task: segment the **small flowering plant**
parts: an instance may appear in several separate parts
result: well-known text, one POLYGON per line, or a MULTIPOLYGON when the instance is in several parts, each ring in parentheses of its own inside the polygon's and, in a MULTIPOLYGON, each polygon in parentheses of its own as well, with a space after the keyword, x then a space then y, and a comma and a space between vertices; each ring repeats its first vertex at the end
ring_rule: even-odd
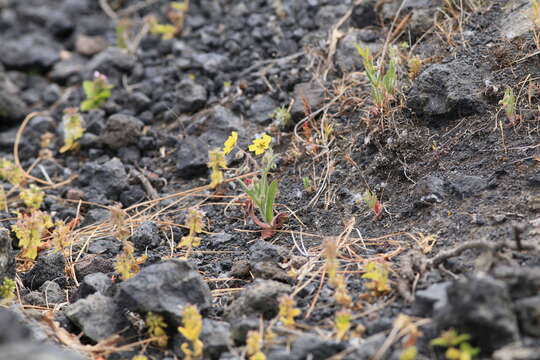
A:
POLYGON ((86 98, 81 104, 81 111, 87 111, 98 108, 111 96, 111 89, 115 86, 108 82, 108 78, 104 75, 95 70, 94 75, 94 80, 91 81, 89 80, 83 82, 83 88, 86 98))
MULTIPOLYGON (((269 181, 269 172, 276 167, 275 162, 276 158, 270 146, 273 138, 265 133, 254 140, 248 147, 249 153, 239 148, 239 158, 245 157, 253 166, 261 171, 261 175, 239 182, 249 199, 243 203, 247 214, 252 218, 253 222, 262 228, 261 238, 265 239, 271 237, 278 228, 282 226, 287 217, 286 213, 275 214, 274 206, 279 184, 277 180, 269 181), (256 156, 263 155, 259 164, 256 160, 249 152, 252 152, 256 156), (255 214, 255 208, 257 208, 261 218, 255 214)), ((229 155, 236 146, 238 139, 238 133, 233 131, 225 142, 222 150, 218 149, 222 155, 229 155)), ((216 161, 208 164, 214 174, 219 167, 224 167, 224 157, 218 165, 216 161)), ((216 179, 213 175, 211 186, 215 186, 216 183, 222 181, 222 177, 216 179)))

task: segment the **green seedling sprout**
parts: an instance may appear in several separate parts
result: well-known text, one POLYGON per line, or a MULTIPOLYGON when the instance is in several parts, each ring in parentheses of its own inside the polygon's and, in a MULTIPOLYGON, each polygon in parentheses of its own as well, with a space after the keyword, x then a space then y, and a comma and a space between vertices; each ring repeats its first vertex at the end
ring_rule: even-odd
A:
POLYGON ((114 86, 108 82, 107 77, 95 70, 94 75, 94 80, 91 81, 89 80, 83 82, 83 88, 86 98, 87 99, 82 102, 80 107, 82 111, 87 111, 98 108, 111 96, 111 90, 114 86))

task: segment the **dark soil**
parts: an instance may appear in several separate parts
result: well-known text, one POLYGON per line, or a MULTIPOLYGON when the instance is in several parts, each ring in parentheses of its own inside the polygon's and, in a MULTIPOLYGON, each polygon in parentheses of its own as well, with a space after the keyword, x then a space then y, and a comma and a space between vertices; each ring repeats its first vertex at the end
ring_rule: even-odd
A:
POLYGON ((540 49, 536 46, 531 6, 528 0, 413 1, 283 0, 230 1, 191 0, 182 31, 170 40, 149 32, 149 16, 169 24, 171 9, 169 1, 0 0, 0 157, 18 163, 27 173, 22 186, 2 182, 8 200, 0 231, 0 278, 16 278, 17 298, 0 304, 0 359, 131 359, 140 354, 152 359, 186 358, 180 346, 187 341, 178 331, 186 305, 195 303, 203 316, 204 359, 249 359, 245 352, 247 331, 263 331, 262 351, 268 359, 398 359, 407 346, 416 345, 418 359, 445 359, 445 348, 430 346, 430 341, 450 329, 470 335, 469 343, 480 350, 477 359, 538 359, 540 334, 540 49), (261 239, 261 229, 246 213, 245 196, 236 177, 256 171, 237 149, 227 159, 226 181, 216 189, 209 188, 208 151, 221 146, 233 130, 239 133, 238 147, 244 149, 263 132, 273 137, 272 146, 279 159, 271 177, 279 181, 276 211, 289 214, 286 224, 268 239, 261 239), (41 209, 55 220, 74 221, 67 254, 56 251, 45 232, 36 262, 25 259, 13 230, 18 212, 29 212, 17 195, 31 183, 46 191, 41 209), (78 107, 85 98, 81 84, 99 71, 114 85, 111 97, 99 108, 82 113, 86 129, 78 149, 61 153, 64 130, 61 122, 65 108, 78 107), (371 49, 378 59, 394 51, 398 54, 398 92, 383 111, 374 107, 357 44, 371 49), (344 275, 352 305, 339 305, 328 279, 324 247, 331 240, 338 243, 339 273, 344 275), (188 233, 186 216, 193 207, 204 213, 200 246, 190 251, 177 245, 188 233), (374 292, 364 274, 369 263, 387 264, 391 291, 374 292), (150 341, 144 320, 149 312, 161 315, 167 325, 168 341, 164 347, 150 341), (294 327, 286 327, 279 319, 279 300, 283 294, 292 295, 301 312, 294 327), (129 280, 122 280, 114 265, 131 245, 141 271, 129 280), (343 338, 336 335, 335 314, 346 309, 351 315, 351 328, 343 338), (508 118, 500 102, 509 87, 516 95, 516 117, 508 118), (128 49, 117 48, 117 26, 127 22, 128 49), (292 114, 292 124, 282 124, 272 116, 282 106, 292 114), (383 207, 377 215, 363 199, 371 191, 383 207), (422 59, 421 70, 414 74, 410 66, 412 57, 422 59), (400 327, 401 314, 408 316, 409 326, 400 327))

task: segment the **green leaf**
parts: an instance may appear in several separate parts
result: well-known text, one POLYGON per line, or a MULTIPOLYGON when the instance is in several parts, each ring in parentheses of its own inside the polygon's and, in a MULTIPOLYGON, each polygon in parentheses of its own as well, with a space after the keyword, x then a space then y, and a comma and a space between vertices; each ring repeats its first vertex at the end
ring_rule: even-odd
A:
POLYGON ((273 218, 273 211, 274 203, 277 193, 278 188, 278 184, 277 180, 274 180, 268 187, 267 193, 266 195, 265 216, 266 222, 271 225, 273 218))
POLYGON ((95 87, 93 81, 92 81, 87 80, 83 82, 83 89, 85 94, 87 98, 91 98, 95 96, 95 87))
POLYGON ((93 100, 91 99, 87 99, 82 102, 80 107, 82 111, 88 111, 92 109, 96 108, 96 106, 93 100))

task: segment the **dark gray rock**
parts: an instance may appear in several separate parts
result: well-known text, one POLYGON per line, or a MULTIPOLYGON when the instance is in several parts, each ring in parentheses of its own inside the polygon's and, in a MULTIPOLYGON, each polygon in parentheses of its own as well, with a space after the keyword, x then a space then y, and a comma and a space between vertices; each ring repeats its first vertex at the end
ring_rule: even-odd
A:
POLYGON ((83 217, 83 222, 82 220, 81 226, 88 226, 88 225, 100 223, 106 221, 111 215, 109 210, 104 208, 93 208, 95 209, 90 209, 83 217))
POLYGON ((10 233, 8 229, 1 227, 0 230, 0 282, 2 282, 4 278, 8 278, 13 279, 15 275, 15 257, 12 248, 12 241, 10 233))
POLYGON ((0 62, 9 68, 24 70, 35 70, 42 71, 50 69, 56 62, 60 60, 60 53, 61 47, 43 32, 33 32, 6 40, 0 42, 0 62))
POLYGON ((143 314, 149 312, 162 313, 168 321, 177 324, 182 315, 183 308, 189 304, 196 305, 200 311, 205 311, 211 304, 211 294, 208 286, 192 264, 187 261, 177 260, 171 260, 143 268, 135 277, 123 282, 119 286, 119 290, 115 298, 118 303, 131 310, 143 314))
POLYGON ((109 199, 114 200, 118 199, 119 195, 127 186, 127 174, 121 161, 117 158, 113 158, 103 164, 99 164, 95 162, 86 163, 81 170, 79 180, 82 184, 90 187, 87 190, 89 201, 92 195, 99 197, 103 196, 109 199), (92 194, 91 191, 95 192, 92 194))
POLYGON ((498 350, 492 354, 492 359, 495 360, 540 360, 540 347, 537 346, 533 347, 527 347, 520 344, 512 344, 502 348, 498 350))
POLYGON ((30 340, 32 332, 30 328, 22 322, 20 314, 2 307, 0 307, 0 324, 11 324, 8 326, 0 326, 0 345, 8 343, 12 343, 17 341, 21 341, 30 340))
POLYGON ((113 80, 119 81, 120 77, 122 74, 131 72, 136 62, 136 58, 120 48, 110 47, 108 49, 94 56, 88 64, 86 65, 87 77, 90 78, 94 71, 98 71, 113 80))
POLYGON ((524 333, 528 335, 536 338, 540 337, 540 296, 535 296, 522 299, 515 303, 515 307, 519 321, 520 327, 524 333))
POLYGON ((450 187, 454 193, 456 193, 459 197, 464 198, 478 195, 482 191, 488 187, 488 183, 486 179, 478 176, 459 175, 453 178, 450 183, 450 187))
POLYGON ((176 107, 180 113, 190 113, 195 112, 204 107, 206 103, 207 99, 207 92, 205 87, 201 85, 190 79, 185 79, 178 84, 175 89, 176 107))
POLYGON ((429 286, 427 289, 418 291, 415 294, 415 301, 413 305, 413 309, 414 313, 420 315, 428 317, 429 316, 446 306, 447 302, 447 289, 449 285, 450 287, 450 282, 443 282, 441 283, 437 283, 429 286))
POLYGON ((360 29, 369 26, 376 25, 377 21, 377 16, 374 8, 376 2, 372 0, 367 0, 359 3, 354 7, 351 16, 351 24, 355 27, 360 29))
POLYGON ((43 295, 46 304, 59 304, 67 301, 66 295, 64 291, 56 282, 52 281, 45 281, 39 289, 43 295))
POLYGON ((414 188, 414 197, 417 204, 423 204, 427 205, 435 203, 439 203, 443 200, 446 195, 446 192, 444 188, 445 185, 443 180, 436 176, 428 175, 428 176, 421 178, 416 184, 414 188))
POLYGON ((14 85, 4 73, 0 70, 0 121, 2 124, 6 123, 13 123, 22 121, 29 111, 28 107, 26 105, 21 99, 21 95, 18 88, 14 85))
POLYGON ((536 266, 526 267, 518 266, 500 265, 495 268, 492 275, 497 279, 502 281, 505 283, 509 290, 510 295, 514 300, 537 295, 540 288, 540 267, 536 266))
MULTIPOLYGON (((208 319, 203 319, 203 326, 201 331, 200 338, 204 345, 204 358, 216 360, 220 359, 221 354, 226 352, 231 348, 232 344, 230 329, 230 325, 225 322, 208 319)), ((186 340, 179 332, 175 332, 173 339, 173 343, 172 347, 179 358, 185 356, 181 350, 181 346, 186 340)))
POLYGON ((113 258, 109 258, 102 256, 91 255, 80 260, 75 264, 75 268, 76 276, 81 279, 91 274, 99 272, 108 274, 115 272, 113 258))
POLYGON ((512 307, 511 299, 507 287, 504 283, 489 276, 481 273, 468 278, 460 279, 451 284, 447 289, 448 305, 436 315, 435 322, 440 330, 451 328, 459 329, 463 332, 471 334, 473 342, 484 351, 489 353, 507 344, 517 341, 519 337, 518 322, 512 307))
POLYGON ((114 114, 108 118, 104 129, 101 135, 101 141, 112 149, 116 149, 137 143, 141 134, 142 129, 144 125, 140 120, 132 116, 121 114, 114 114))
POLYGON ((31 291, 29 292, 23 296, 24 303, 36 306, 45 306, 46 302, 44 297, 42 293, 38 291, 31 291))
POLYGON ((65 260, 61 252, 47 251, 39 254, 35 265, 27 272, 23 274, 23 281, 26 287, 33 290, 38 290, 47 280, 58 282, 60 286, 65 286, 67 282, 65 275, 65 260))
POLYGON ((240 131, 242 127, 241 119, 228 109, 220 105, 216 105, 210 109, 199 113, 189 124, 186 128, 186 134, 200 137, 205 141, 207 141, 210 147, 222 147, 224 141, 225 141, 232 131, 240 131))
POLYGON ((356 46, 359 45, 363 48, 369 48, 371 53, 374 54, 381 50, 383 45, 382 41, 375 42, 377 39, 376 33, 371 30, 350 28, 346 35, 339 41, 335 56, 335 62, 336 66, 343 74, 355 71, 360 71, 364 69, 363 62, 361 55, 359 54, 356 46))
POLYGON ((283 261, 288 252, 288 250, 280 246, 273 245, 263 240, 258 240, 250 247, 249 252, 250 253, 249 262, 251 271, 256 278, 269 279, 285 282, 289 282, 291 280, 284 269, 283 270, 279 264, 283 261))
POLYGON ((226 318, 230 320, 238 318, 244 315, 248 316, 253 315, 258 315, 262 316, 266 319, 270 319, 276 316, 279 310, 279 304, 278 299, 281 295, 290 293, 292 289, 290 286, 273 280, 265 280, 257 279, 242 291, 238 298, 232 302, 225 312, 226 318))
POLYGON ((119 332, 128 326, 128 323, 122 312, 113 299, 99 293, 95 293, 68 306, 65 311, 66 316, 76 325, 81 329, 84 335, 96 342, 109 337, 119 332))
POLYGON ((208 163, 208 153, 209 147, 202 139, 190 136, 183 139, 180 144, 176 153, 176 165, 178 176, 185 178, 191 178, 204 175, 208 172, 207 161, 208 163))
POLYGON ((407 105, 420 116, 431 117, 442 117, 459 118, 470 114, 481 113, 485 110, 486 105, 482 97, 482 93, 484 85, 484 79, 487 75, 486 71, 460 60, 455 60, 449 63, 430 65, 421 73, 413 85, 408 95, 407 105))
POLYGON ((318 28, 328 29, 337 23, 349 9, 349 6, 344 4, 339 5, 329 5, 321 6, 318 11, 315 17, 315 23, 320 27, 318 28))
POLYGON ((312 82, 310 83, 303 83, 297 84, 294 88, 293 96, 294 98, 294 103, 291 109, 291 114, 293 122, 297 122, 305 117, 304 100, 308 103, 312 111, 316 111, 323 102, 324 100, 324 88, 316 82, 312 82))
MULTIPOLYGON (((88 252, 91 254, 104 254, 106 253, 110 255, 115 255, 119 253, 122 245, 121 241, 113 237, 104 237, 106 238, 101 238, 91 241, 88 247, 88 252)), ((101 220, 107 219, 106 217, 101 220)))
POLYGON ((83 75, 86 64, 86 61, 81 57, 73 54, 70 58, 56 62, 49 74, 50 78, 54 81, 62 84, 73 85, 80 82, 83 78, 83 75))
MULTIPOLYGON (((436 14, 444 3, 442 0, 405 0, 401 12, 402 16, 410 13, 411 17, 407 27, 407 32, 414 38, 420 36, 432 26, 436 14)), ((393 21, 401 5, 401 1, 390 1, 381 5, 381 12, 385 21, 393 21)))
POLYGON ((200 68, 204 70, 208 75, 214 75, 225 70, 228 66, 228 60, 226 56, 215 53, 197 53, 192 56, 192 67, 196 68, 200 68))
POLYGON ((276 102, 268 95, 260 95, 255 98, 253 103, 251 106, 251 111, 252 115, 251 120, 259 124, 263 125, 267 124, 271 121, 274 112, 278 106, 276 102))
POLYGON ((291 358, 301 360, 305 359, 324 360, 329 358, 345 349, 345 345, 341 343, 312 335, 302 335, 292 344, 292 354, 291 358))
POLYGON ((372 359, 382 346, 385 341, 387 337, 386 332, 382 332, 371 336, 367 338, 358 345, 354 346, 352 352, 346 354, 343 360, 372 359))
POLYGON ((62 349, 56 346, 45 344, 34 344, 20 341, 3 345, 0 345, 0 360, 28 360, 30 359, 35 360, 82 360, 86 359, 82 355, 62 349))
POLYGON ((159 229, 156 223, 150 221, 146 221, 141 224, 135 231, 131 239, 136 249, 143 251, 148 248, 155 248, 160 244, 161 240, 159 233, 159 229))
POLYGON ((231 320, 231 338, 235 345, 241 346, 246 344, 247 335, 249 331, 259 330, 260 324, 260 320, 255 317, 250 317, 243 316, 231 320))
POLYGON ((112 285, 112 281, 110 277, 103 273, 98 272, 96 273, 90 274, 84 277, 78 289, 77 295, 79 299, 81 299, 95 293, 99 293, 104 295, 108 295, 108 291, 112 285))

